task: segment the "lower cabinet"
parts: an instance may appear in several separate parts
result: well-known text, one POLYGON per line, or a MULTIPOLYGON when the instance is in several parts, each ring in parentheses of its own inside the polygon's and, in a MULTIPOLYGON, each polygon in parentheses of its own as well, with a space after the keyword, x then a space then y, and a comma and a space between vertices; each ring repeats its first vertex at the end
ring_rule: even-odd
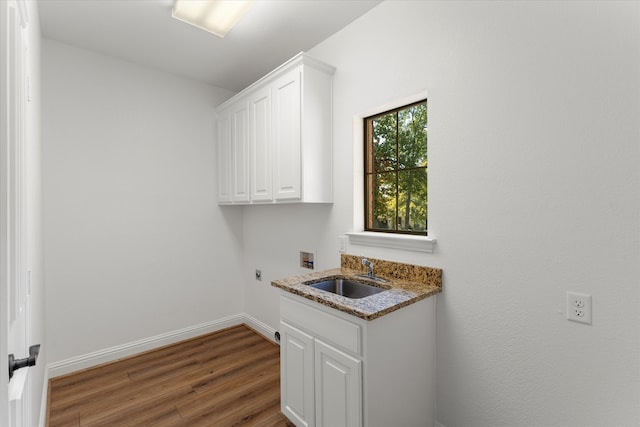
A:
POLYGON ((314 404, 314 339, 315 338, 281 321, 281 400, 281 412, 298 426, 315 426, 314 404))
POLYGON ((435 423, 434 408, 435 396, 434 373, 435 306, 433 297, 371 321, 366 321, 283 291, 281 295, 281 412, 297 426, 342 427, 407 425, 432 427, 435 423))
POLYGON ((339 427, 358 426, 362 425, 362 387, 361 383, 362 373, 362 361, 316 339, 315 344, 315 417, 317 426, 332 426, 339 427))

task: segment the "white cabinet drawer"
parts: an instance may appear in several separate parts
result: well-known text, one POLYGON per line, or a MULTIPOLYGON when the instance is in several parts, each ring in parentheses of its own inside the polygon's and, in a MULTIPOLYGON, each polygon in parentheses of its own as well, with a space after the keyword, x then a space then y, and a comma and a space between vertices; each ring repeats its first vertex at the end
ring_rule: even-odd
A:
POLYGON ((358 325, 293 300, 282 295, 280 299, 281 307, 281 314, 282 320, 286 321, 306 330, 316 337, 329 341, 338 346, 354 354, 361 355, 361 327, 358 325))

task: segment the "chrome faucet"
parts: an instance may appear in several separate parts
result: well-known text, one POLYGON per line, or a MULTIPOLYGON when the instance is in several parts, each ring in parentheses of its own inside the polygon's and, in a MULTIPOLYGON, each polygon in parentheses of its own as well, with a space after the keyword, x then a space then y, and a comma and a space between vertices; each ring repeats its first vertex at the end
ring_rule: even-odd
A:
POLYGON ((371 278, 375 277, 374 276, 374 264, 363 256, 361 256, 361 263, 367 267, 367 276, 371 278))

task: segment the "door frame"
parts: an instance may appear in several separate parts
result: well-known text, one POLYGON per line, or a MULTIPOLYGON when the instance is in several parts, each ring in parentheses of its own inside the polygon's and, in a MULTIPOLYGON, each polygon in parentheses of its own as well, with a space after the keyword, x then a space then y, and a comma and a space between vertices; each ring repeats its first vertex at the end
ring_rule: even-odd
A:
POLYGON ((8 354, 14 352, 16 358, 24 357, 26 353, 28 280, 27 265, 27 220, 26 137, 28 76, 26 27, 28 19, 24 0, 0 0, 0 76, 0 344, 0 412, 0 425, 10 425, 13 413, 20 424, 27 425, 31 422, 24 400, 29 398, 28 381, 24 386, 22 397, 13 405, 9 401, 9 387, 8 354), (13 51, 8 44, 15 39, 17 43, 13 51), (12 342, 21 348, 15 350, 12 342), (8 25, 14 17, 13 25, 8 25), (13 333, 9 328, 17 328, 13 333))
POLYGON ((7 81, 6 72, 8 60, 7 55, 6 25, 8 12, 8 6, 7 2, 0 1, 0 50, 0 362, 1 367, 0 372, 0 425, 9 425, 8 388, 4 385, 9 383, 8 372, 8 328, 9 316, 8 311, 9 307, 8 298, 8 279, 7 275, 8 267, 7 250, 8 221, 7 214, 8 205, 7 182, 7 137, 6 132, 8 121, 7 81))

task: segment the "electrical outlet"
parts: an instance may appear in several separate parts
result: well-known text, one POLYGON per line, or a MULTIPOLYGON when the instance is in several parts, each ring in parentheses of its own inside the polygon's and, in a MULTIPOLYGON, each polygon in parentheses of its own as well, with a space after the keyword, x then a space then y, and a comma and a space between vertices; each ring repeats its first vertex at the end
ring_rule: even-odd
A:
POLYGON ((260 281, 262 280, 261 271, 261 270, 256 269, 255 272, 255 278, 256 280, 260 281))
POLYGON ((588 324, 592 324, 592 299, 591 295, 567 291, 566 297, 567 305, 567 320, 588 324))

